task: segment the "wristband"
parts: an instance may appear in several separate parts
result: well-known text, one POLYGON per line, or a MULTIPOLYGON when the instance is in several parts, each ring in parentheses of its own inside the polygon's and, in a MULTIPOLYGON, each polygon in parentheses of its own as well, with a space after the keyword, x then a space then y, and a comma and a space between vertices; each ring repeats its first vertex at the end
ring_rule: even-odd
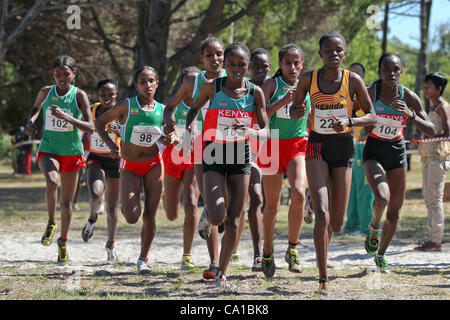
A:
POLYGON ((353 127, 354 123, 354 120, 353 119, 349 117, 349 119, 348 117, 349 122, 348 126, 351 127, 353 127))
POLYGON ((409 119, 414 120, 416 118, 416 114, 414 110, 412 108, 411 110, 413 114, 409 119))

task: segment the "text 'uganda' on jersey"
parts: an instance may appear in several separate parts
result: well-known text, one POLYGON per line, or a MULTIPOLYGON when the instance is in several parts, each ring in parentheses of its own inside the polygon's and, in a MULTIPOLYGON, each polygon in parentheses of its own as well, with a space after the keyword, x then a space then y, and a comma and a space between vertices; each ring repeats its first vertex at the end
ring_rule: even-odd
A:
POLYGON ((334 117, 339 118, 348 118, 352 116, 353 104, 350 94, 349 86, 350 82, 348 70, 342 70, 341 85, 335 93, 325 93, 320 90, 318 80, 318 70, 313 70, 310 88, 311 108, 311 130, 320 134, 338 134, 351 132, 352 128, 348 127, 344 132, 337 132, 333 129, 334 117))

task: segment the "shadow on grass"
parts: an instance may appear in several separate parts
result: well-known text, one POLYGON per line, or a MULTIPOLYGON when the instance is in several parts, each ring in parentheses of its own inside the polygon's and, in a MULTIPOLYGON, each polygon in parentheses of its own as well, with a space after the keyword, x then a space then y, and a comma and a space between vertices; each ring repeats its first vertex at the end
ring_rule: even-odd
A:
POLYGON ((405 199, 409 199, 407 200, 414 199, 423 199, 422 190, 421 188, 416 188, 418 189, 408 189, 406 192, 405 199))

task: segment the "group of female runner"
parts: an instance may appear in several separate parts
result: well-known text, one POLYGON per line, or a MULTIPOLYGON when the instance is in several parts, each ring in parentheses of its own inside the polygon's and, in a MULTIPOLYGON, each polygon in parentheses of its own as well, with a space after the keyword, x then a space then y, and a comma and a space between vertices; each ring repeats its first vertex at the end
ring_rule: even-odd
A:
POLYGON ((402 67, 400 58, 394 53, 384 54, 379 61, 379 79, 368 89, 359 75, 342 68, 346 52, 346 41, 340 33, 334 31, 323 34, 319 42, 319 54, 323 61, 322 68, 301 74, 305 57, 301 48, 293 43, 279 49, 277 73, 269 78, 271 64, 269 52, 260 48, 252 52, 241 42, 226 46, 219 39, 210 36, 201 43, 201 57, 205 71, 192 67, 183 69, 178 90, 164 105, 153 99, 159 83, 157 71, 148 65, 134 72, 133 80, 138 94, 116 103, 117 91, 115 81, 106 78, 98 82, 99 102, 90 107, 86 93, 72 84, 77 72, 75 61, 67 56, 58 57, 53 67, 55 85, 42 88, 31 110, 27 130, 30 135, 36 132, 34 124, 41 110, 44 118, 43 136, 38 155, 39 165, 47 180, 46 198, 49 216, 48 225, 42 239, 42 245, 50 245, 56 228, 55 215, 59 173, 61 184, 61 234, 58 240, 58 262, 68 262, 67 238, 72 212, 71 202, 75 191, 79 168, 87 165, 91 212, 81 235, 86 243, 92 237, 100 200, 104 192, 108 219, 107 261, 113 263, 119 261, 113 245, 117 220, 117 205, 120 199, 122 213, 129 224, 137 223, 142 213, 141 249, 137 264, 139 274, 149 273, 148 254, 156 232, 155 216, 164 189, 164 209, 169 220, 177 219, 182 193, 185 214, 182 268, 189 269, 195 266, 191 254, 197 223, 199 233, 206 241, 211 263, 202 275, 206 279, 215 279, 217 286, 226 287, 232 286, 226 279, 228 264, 237 251, 247 211, 254 250, 253 271, 262 270, 267 277, 272 277, 276 270, 274 255, 274 227, 279 209, 283 178, 287 177, 290 187, 290 204, 288 214, 288 240, 285 259, 291 272, 302 272, 297 248, 304 214, 306 185, 308 185, 315 217, 314 241, 319 272, 319 293, 328 295, 327 250, 332 234, 340 231, 344 222, 350 190, 354 149, 352 126, 364 126, 370 134, 364 150, 364 166, 369 184, 375 195, 372 220, 364 246, 382 272, 390 272, 384 254, 394 234, 405 194, 406 176, 406 157, 403 128, 408 118, 424 134, 431 137, 436 133, 416 94, 399 84, 402 67), (90 133, 90 153, 86 162, 83 156, 80 131, 90 133), (201 218, 197 221, 197 205, 200 194, 205 204, 201 218), (352 118, 355 100, 366 115, 352 118), (381 231, 380 220, 387 207, 386 221, 381 231), (220 252, 218 242, 221 225, 224 230, 220 252), (140 193, 143 186, 144 208, 142 212, 140 193))

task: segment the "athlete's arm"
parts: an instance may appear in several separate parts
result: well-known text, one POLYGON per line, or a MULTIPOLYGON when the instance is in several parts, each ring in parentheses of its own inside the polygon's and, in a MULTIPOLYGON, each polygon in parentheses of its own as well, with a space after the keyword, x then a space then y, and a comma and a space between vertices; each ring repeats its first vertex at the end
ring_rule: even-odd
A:
POLYGON ((77 103, 79 107, 82 114, 82 120, 76 119, 67 114, 68 119, 65 119, 81 130, 89 134, 93 133, 95 129, 94 127, 92 114, 90 105, 89 100, 87 95, 84 90, 77 89, 76 95, 77 103))
POLYGON ((306 115, 307 102, 305 100, 310 89, 311 78, 312 76, 312 72, 307 72, 301 76, 296 88, 294 98, 292 104, 290 108, 290 119, 297 121, 300 119, 305 117, 306 115))
POLYGON ((449 137, 450 135, 450 107, 448 103, 444 101, 441 108, 438 109, 438 114, 440 115, 442 122, 443 134, 437 135, 434 137, 449 137))
POLYGON ((270 132, 268 124, 268 118, 265 108, 266 104, 265 101, 265 97, 263 93, 262 89, 255 85, 254 102, 256 119, 259 125, 260 129, 258 130, 251 128, 249 128, 244 124, 238 122, 237 125, 233 125, 233 129, 238 130, 240 129, 244 131, 245 136, 249 136, 256 140, 264 141, 270 138, 270 132))
POLYGON ((174 96, 170 97, 167 101, 166 106, 163 112, 163 119, 165 124, 167 128, 170 132, 174 130, 175 122, 174 115, 173 117, 173 112, 178 105, 187 97, 192 96, 194 84, 194 78, 186 76, 185 80, 183 82, 180 87, 177 91, 174 96))
POLYGON ((108 146, 111 151, 111 157, 114 158, 120 157, 119 150, 118 146, 115 143, 109 136, 106 128, 106 124, 117 119, 123 124, 126 122, 128 114, 128 100, 126 99, 119 102, 115 105, 109 110, 101 115, 100 117, 96 119, 95 124, 95 128, 99 135, 102 139, 108 146))
POLYGON ((37 133, 37 130, 34 124, 38 117, 42 108, 42 104, 45 100, 48 94, 48 93, 52 86, 48 86, 41 88, 30 111, 29 116, 28 122, 26 128, 26 133, 28 136, 32 136, 32 135, 37 133))
MULTIPOLYGON (((366 86, 364 82, 359 75, 351 71, 349 77, 351 90, 350 94, 356 93, 356 99, 355 101, 365 113, 365 115, 361 117, 351 118, 354 126, 373 126, 376 122, 376 115, 371 98, 370 97, 366 86)), ((346 120, 350 123, 350 118, 346 120)))
POLYGON ((423 109, 421 102, 418 96, 412 91, 406 88, 405 89, 405 101, 398 99, 393 101, 393 108, 407 116, 420 131, 427 136, 432 137, 435 135, 435 127, 424 110, 423 109))
POLYGON ((186 131, 187 129, 190 133, 191 132, 191 128, 190 127, 193 121, 196 117, 199 111, 207 102, 209 100, 214 96, 215 87, 214 82, 208 82, 203 84, 200 90, 199 95, 189 110, 189 111, 186 117, 186 131))
POLYGON ((292 100, 294 95, 294 91, 290 91, 282 98, 269 105, 269 102, 271 98, 274 94, 276 89, 276 80, 274 79, 270 79, 266 81, 265 81, 262 87, 262 89, 267 106, 266 111, 268 117, 272 116, 275 113, 282 107, 288 104, 293 101, 292 100))

